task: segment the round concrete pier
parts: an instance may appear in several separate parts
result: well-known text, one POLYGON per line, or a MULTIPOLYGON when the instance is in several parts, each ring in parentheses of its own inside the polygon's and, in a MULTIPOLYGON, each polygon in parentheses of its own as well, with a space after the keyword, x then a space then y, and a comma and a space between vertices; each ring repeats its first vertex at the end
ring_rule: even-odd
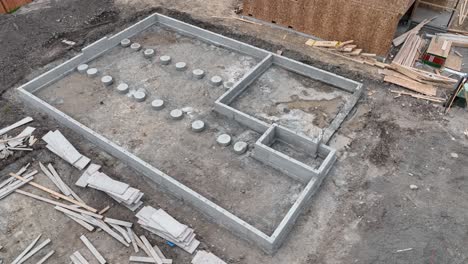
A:
POLYGON ((160 99, 156 99, 154 100, 153 100, 151 104, 153 109, 156 110, 162 110, 164 107, 164 101, 160 99))
POLYGON ((221 85, 223 81, 221 77, 219 76, 214 76, 210 79, 210 83, 214 86, 218 86, 221 85))
POLYGON ((227 134, 223 134, 219 136, 218 135, 217 142, 218 144, 224 147, 231 145, 230 144, 232 139, 230 138, 232 137, 227 134))
POLYGON ((86 71, 86 72, 89 77, 96 77, 98 74, 98 69, 96 68, 91 68, 86 71))
POLYGON ((118 93, 123 94, 124 94, 128 93, 129 88, 128 84, 124 83, 120 83, 117 87, 116 89, 118 93))
POLYGON ((236 142, 233 147, 235 153, 240 155, 245 153, 246 152, 248 148, 248 144, 246 142, 240 141, 238 142, 236 142))
POLYGON ((82 74, 86 73, 87 69, 88 71, 89 66, 86 64, 82 64, 77 67, 77 71, 82 74))
POLYGON ((130 48, 134 51, 139 51, 141 49, 141 45, 138 43, 135 43, 131 44, 130 48))
POLYGON ((226 82, 225 81, 224 86, 226 89, 230 89, 234 86, 234 82, 226 82))
POLYGON ((145 101, 146 97, 146 93, 143 91, 140 90, 136 91, 133 95, 134 99, 138 102, 142 102, 145 101))
POLYGON ((156 54, 155 53, 154 49, 147 49, 144 51, 144 55, 146 58, 150 58, 152 57, 156 54))
POLYGON ((201 79, 205 76, 205 72, 203 70, 199 69, 194 69, 196 70, 193 70, 192 74, 195 79, 201 79))
POLYGON ((166 65, 170 64, 171 60, 171 57, 166 55, 164 55, 160 57, 160 62, 162 65, 166 65))
POLYGON ((107 75, 105 77, 104 75, 101 79, 101 81, 105 86, 109 86, 112 85, 113 82, 113 78, 111 76, 107 75))
POLYGON ((177 62, 175 66, 177 71, 183 71, 187 69, 187 64, 184 62, 177 62))
POLYGON ((179 109, 175 109, 170 112, 171 119, 172 118, 174 120, 179 120, 183 118, 183 112, 179 109))
POLYGON ((128 39, 122 39, 120 43, 122 47, 129 47, 131 45, 131 41, 128 39))
POLYGON ((192 122, 191 127, 192 127, 192 131, 197 132, 197 133, 202 132, 205 128, 205 124, 204 122, 200 120, 195 120, 197 121, 192 122))

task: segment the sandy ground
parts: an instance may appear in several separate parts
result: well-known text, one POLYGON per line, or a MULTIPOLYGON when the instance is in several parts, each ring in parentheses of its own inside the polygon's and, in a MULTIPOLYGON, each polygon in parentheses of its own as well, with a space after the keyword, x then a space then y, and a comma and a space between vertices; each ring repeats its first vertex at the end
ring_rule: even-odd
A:
MULTIPOLYGON (((456 107, 446 116, 441 106, 409 98, 395 98, 388 90, 391 86, 382 84, 375 69, 341 60, 330 55, 304 47, 302 38, 278 30, 213 16, 229 16, 239 2, 227 0, 221 1, 80 1, 35 1, 36 5, 12 15, 0 17, 0 29, 2 48, 0 52, 0 86, 3 93, 0 102, 0 128, 28 115, 34 116, 39 136, 58 126, 55 122, 23 105, 16 98, 13 88, 42 71, 41 66, 57 59, 70 57, 78 47, 125 26, 154 8, 162 12, 225 35, 239 39, 271 51, 284 50, 284 55, 364 82, 368 91, 333 140, 331 145, 339 150, 339 160, 277 254, 270 256, 209 221, 186 204, 160 192, 158 187, 65 128, 59 128, 80 151, 103 165, 106 172, 144 191, 146 204, 164 208, 178 219, 194 228, 202 243, 200 248, 210 250, 230 263, 404 263, 464 263, 468 261, 467 205, 468 191, 467 171, 468 141, 462 132, 468 128, 467 110, 456 107), (62 38, 78 42, 77 47, 72 49, 61 43, 62 38), (418 185, 417 191, 409 189, 410 184, 418 185)), ((56 250, 56 254, 49 263, 67 263, 69 254, 79 249, 89 259, 89 254, 79 240, 80 234, 86 233, 110 263, 126 263, 131 252, 101 232, 90 234, 47 205, 13 194, 0 202, 0 254, 7 264, 39 233, 53 241, 47 248, 56 250)), ((71 187, 80 173, 50 153, 40 142, 33 152, 18 153, 0 163, 0 181, 9 172, 14 171, 28 162, 52 162, 71 187)), ((108 216, 135 221, 132 213, 97 191, 72 187, 89 204, 98 208, 113 204, 108 216)), ((177 263, 190 263, 191 256, 181 250, 164 245, 164 241, 137 228, 137 233, 146 235, 177 263)), ((38 183, 49 184, 44 176, 38 175, 38 183)))

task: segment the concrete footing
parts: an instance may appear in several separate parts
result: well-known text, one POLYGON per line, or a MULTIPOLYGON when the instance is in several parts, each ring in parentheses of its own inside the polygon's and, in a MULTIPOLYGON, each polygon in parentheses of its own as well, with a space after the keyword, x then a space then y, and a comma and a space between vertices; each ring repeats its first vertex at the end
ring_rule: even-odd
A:
MULTIPOLYGON (((162 188, 175 196, 186 201, 206 215, 213 221, 225 227, 241 238, 251 241, 269 253, 274 253, 286 239, 300 214, 309 204, 310 199, 314 195, 336 159, 336 154, 334 150, 320 142, 314 143, 315 139, 307 138, 306 142, 302 136, 284 130, 278 126, 274 128, 269 124, 231 107, 230 104, 267 70, 273 66, 280 67, 288 71, 325 83, 352 94, 352 99, 347 102, 324 132, 323 142, 327 143, 358 101, 364 89, 361 83, 337 75, 287 58, 188 24, 160 14, 154 14, 110 37, 104 37, 92 44, 82 49, 80 54, 30 81, 18 88, 19 96, 33 106, 55 118, 61 123, 87 138, 99 147, 113 155, 158 184, 162 188), (215 103, 215 111, 261 134, 262 140, 257 141, 253 153, 255 157, 270 166, 280 169, 290 168, 292 172, 285 174, 307 185, 272 234, 267 234, 191 189, 123 148, 75 120, 51 105, 37 97, 34 93, 74 71, 79 65, 88 63, 118 45, 123 41, 153 26, 168 28, 186 36, 259 59, 259 63, 239 80, 223 95, 215 103), (316 170, 311 170, 301 164, 296 160, 282 153, 275 152, 270 143, 270 139, 277 140, 287 140, 295 145, 304 143, 311 148, 316 147, 316 154, 324 160, 316 170)), ((95 74, 98 75, 97 68, 95 74)))
POLYGON ((203 70, 199 69, 194 69, 196 70, 193 70, 192 74, 195 79, 201 79, 205 76, 205 72, 203 70))
POLYGON ((86 73, 87 69, 88 71, 89 66, 86 64, 82 64, 77 67, 77 71, 82 74, 86 73))
POLYGON ((104 75, 101 79, 101 84, 102 82, 105 86, 109 86, 113 84, 113 78, 111 76, 107 75, 105 77, 104 75))
POLYGON ((134 43, 130 45, 130 48, 134 51, 140 51, 142 47, 141 46, 139 43, 134 43))
POLYGON ((142 90, 136 90, 138 91, 134 92, 133 96, 134 98, 137 102, 141 102, 145 101, 146 97, 146 93, 142 90))
POLYGON ((175 109, 170 112, 171 119, 172 118, 174 120, 179 120, 183 118, 183 111, 179 109, 175 109))
POLYGON ((144 51, 144 55, 146 58, 150 58, 154 56, 155 54, 155 50, 153 49, 147 49, 144 51))
POLYGON ((210 83, 214 86, 218 86, 221 85, 223 81, 222 77, 218 76, 214 76, 210 79, 210 83))
POLYGON ((245 153, 246 152, 248 148, 248 144, 247 143, 242 141, 239 141, 234 144, 233 149, 235 153, 240 155, 245 153))
POLYGON ((171 57, 167 55, 164 55, 160 57, 160 63, 163 65, 167 65, 171 63, 171 57))
POLYGON ((232 140, 231 136, 227 134, 222 134, 217 137, 217 143, 221 146, 225 147, 230 145, 232 140))
POLYGON ((197 132, 202 132, 205 128, 205 124, 204 122, 200 120, 195 120, 197 121, 192 122, 191 127, 192 127, 192 131, 197 132))
POLYGON ((98 74, 98 69, 96 68, 91 68, 86 71, 86 72, 89 77, 96 77, 98 74))
POLYGON ((129 85, 125 83, 120 83, 116 88, 117 92, 121 94, 127 94, 129 90, 129 85))
POLYGON ((131 41, 128 39, 124 39, 120 41, 121 46, 124 47, 129 47, 131 45, 131 41))
POLYGON ((183 71, 187 69, 187 64, 184 62, 177 62, 175 66, 177 71, 183 71))
POLYGON ((154 100, 153 100, 151 104, 153 109, 156 110, 161 110, 163 109, 165 105, 164 106, 164 101, 160 99, 156 99, 154 100))

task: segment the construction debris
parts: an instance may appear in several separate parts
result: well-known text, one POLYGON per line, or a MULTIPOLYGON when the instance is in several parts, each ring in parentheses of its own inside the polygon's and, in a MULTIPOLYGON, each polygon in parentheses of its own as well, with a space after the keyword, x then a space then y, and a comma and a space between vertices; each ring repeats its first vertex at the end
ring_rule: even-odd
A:
POLYGON ((12 130, 30 122, 33 120, 31 117, 26 117, 16 123, 4 128, 0 130, 0 136, 4 135, 0 140, 0 159, 4 159, 8 157, 15 151, 31 151, 34 149, 30 148, 37 140, 31 135, 35 131, 35 127, 26 127, 21 133, 14 137, 9 137, 6 133, 12 130))
POLYGON ((183 224, 179 222, 163 210, 161 209, 156 210, 155 208, 149 206, 144 206, 135 216, 139 219, 138 223, 145 229, 175 244, 189 253, 192 254, 196 249, 200 243, 199 241, 195 239, 195 235, 194 230, 183 224))
POLYGON ((199 250, 194 257, 191 262, 193 264, 226 264, 226 262, 225 262, 215 255, 209 252, 201 250, 199 250))
POLYGON ((143 203, 141 200, 144 194, 139 190, 135 188, 131 187, 127 184, 113 179, 105 174, 101 172, 99 172, 100 166, 95 164, 91 164, 88 168, 82 175, 75 184, 83 188, 88 186, 95 189, 102 191, 106 193, 115 200, 128 208, 133 211, 139 208, 143 203))
POLYGON ((89 158, 79 153, 73 146, 58 130, 57 130, 53 132, 49 131, 46 135, 44 135, 42 139, 47 143, 46 147, 51 151, 60 157, 68 162, 72 165, 80 170, 84 169, 90 162, 89 158))
POLYGON ((90 251, 96 259, 100 264, 105 264, 106 262, 106 261, 103 256, 102 256, 91 242, 85 237, 87 236, 82 235, 80 238, 80 239, 90 251))
MULTIPOLYGON (((33 171, 28 173, 23 177, 26 181, 19 180, 12 177, 9 178, 0 183, 0 200, 4 198, 15 191, 16 190, 34 179, 33 175, 38 174, 36 170, 33 171)), ((29 166, 29 164, 25 166, 17 172, 17 175, 21 175, 24 174, 29 166)))

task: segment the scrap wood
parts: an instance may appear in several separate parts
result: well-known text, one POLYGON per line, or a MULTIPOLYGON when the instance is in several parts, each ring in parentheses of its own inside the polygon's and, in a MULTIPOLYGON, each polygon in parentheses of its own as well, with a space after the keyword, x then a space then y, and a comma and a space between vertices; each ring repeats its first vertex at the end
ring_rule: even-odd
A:
POLYGON ((89 240, 86 236, 82 235, 80 238, 80 239, 94 256, 98 261, 100 264, 104 264, 107 262, 101 254, 89 240))
POLYGON ((460 52, 456 51, 454 51, 455 54, 460 57, 463 58, 463 56, 460 52))
POLYGON ((60 198, 84 208, 96 214, 97 210, 85 204, 75 200, 69 197, 49 189, 41 185, 34 182, 27 182, 27 180, 20 176, 15 174, 16 173, 10 173, 9 175, 29 184, 30 185, 36 188, 60 198))
POLYGON ((18 264, 19 261, 34 247, 41 237, 43 235, 41 234, 29 244, 17 257, 18 258, 15 258, 11 264, 18 264))
POLYGON ((404 91, 390 90, 390 92, 397 94, 397 97, 404 95, 410 96, 418 99, 422 99, 434 102, 441 103, 443 103, 447 100, 445 99, 440 97, 428 96, 423 95, 409 92, 404 91))
POLYGON ((56 252, 53 250, 48 253, 35 264, 42 264, 46 262, 46 261, 56 252))
MULTIPOLYGON (((348 44, 350 44, 354 43, 354 40, 347 40, 349 41, 339 42, 339 45, 338 43, 337 48, 341 48, 345 46, 352 46, 348 44)), ((354 46, 356 46, 355 44, 354 46)))
POLYGON ((459 80, 457 86, 456 84, 456 88, 448 101, 448 105, 447 103, 446 106, 445 112, 446 114, 448 113, 456 98, 462 89, 464 89, 464 86, 468 79, 467 77, 465 77, 459 80))
POLYGON ((419 82, 412 80, 408 78, 403 78, 390 75, 386 75, 384 79, 384 81, 392 83, 403 87, 416 92, 431 96, 435 96, 437 93, 437 89, 431 85, 419 83, 419 82))
POLYGON ((2 129, 0 129, 0 136, 14 129, 30 122, 34 120, 30 117, 27 117, 9 126, 2 129))
POLYGON ((161 264, 162 264, 162 258, 157 254, 153 248, 153 247, 144 235, 141 235, 140 238, 143 243, 149 252, 151 257, 153 258, 156 263, 161 264))
POLYGON ((404 43, 407 39, 408 36, 412 34, 417 34, 425 25, 429 23, 434 19, 437 17, 435 17, 431 19, 426 19, 412 29, 401 35, 393 40, 392 42, 395 47, 397 47, 404 43))
POLYGON ((47 239, 33 249, 27 254, 21 258, 22 259, 18 261, 18 264, 22 264, 23 263, 38 252, 43 248, 48 245, 51 241, 50 239, 47 239))
POLYGON ((336 48, 339 44, 339 42, 337 41, 323 41, 310 39, 308 40, 307 40, 305 44, 309 46, 317 47, 330 48, 336 48))
POLYGON ((447 77, 440 75, 434 74, 430 72, 425 71, 411 67, 406 66, 397 64, 398 63, 392 63, 390 66, 391 69, 403 74, 412 79, 420 82, 427 81, 437 83, 444 83, 448 84, 457 82, 457 80, 447 77))
POLYGON ((462 68, 463 58, 455 54, 455 52, 451 53, 450 53, 444 65, 444 67, 457 71, 461 71, 462 68))

